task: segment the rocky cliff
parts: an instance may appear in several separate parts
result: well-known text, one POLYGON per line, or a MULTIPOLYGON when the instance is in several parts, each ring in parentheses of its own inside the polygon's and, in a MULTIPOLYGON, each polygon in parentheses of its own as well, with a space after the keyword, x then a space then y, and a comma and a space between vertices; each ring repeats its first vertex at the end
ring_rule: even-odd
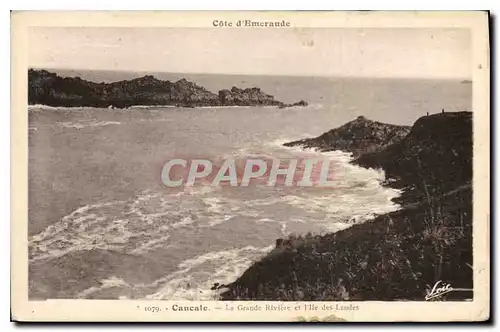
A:
POLYGON ((419 200, 429 196, 435 196, 449 191, 472 180, 472 112, 454 112, 450 113, 440 113, 423 117, 417 120, 406 137, 378 152, 363 154, 353 162, 365 168, 383 168, 387 177, 397 180, 392 186, 406 189, 403 198, 417 195, 411 200, 419 200))
POLYGON ((309 138, 283 144, 286 146, 298 146, 306 148, 315 148, 321 151, 325 151, 340 150, 346 152, 350 152, 357 156, 367 152, 372 152, 379 151, 390 145, 402 140, 410 131, 410 127, 382 123, 370 120, 361 115, 358 118, 345 124, 340 127, 333 129, 315 138, 309 138))
POLYGON ((28 98, 29 104, 42 104, 52 106, 79 107, 83 106, 96 107, 110 107, 125 108, 134 105, 166 105, 190 107, 203 106, 276 106, 280 107, 297 106, 306 106, 307 102, 301 101, 291 105, 275 100, 273 96, 266 94, 258 88, 241 89, 234 87, 230 90, 222 90, 217 94, 213 93, 198 85, 185 79, 174 82, 160 80, 150 75, 134 79, 108 83, 97 83, 84 80, 78 77, 61 77, 45 70, 39 70, 29 69, 28 74, 28 98))
POLYGON ((274 97, 263 92, 262 92, 260 88, 253 87, 255 88, 240 89, 236 87, 232 87, 230 91, 226 89, 219 91, 219 100, 222 105, 250 106, 255 105, 273 105, 278 106, 282 104, 281 102, 274 100, 274 97))
MULTIPOLYGON (((398 178, 398 182, 390 184, 406 190, 398 201, 403 207, 398 211, 379 216, 372 221, 356 225, 338 232, 324 235, 309 235, 277 240, 275 249, 261 260, 255 263, 233 283, 216 287, 224 290, 220 297, 224 300, 276 300, 283 301, 316 300, 333 301, 380 300, 384 301, 405 300, 424 301, 427 290, 440 280, 456 288, 472 289, 473 285, 472 232, 472 113, 468 112, 434 114, 420 118, 403 139, 377 152, 363 154, 353 162, 365 167, 381 167, 390 176, 398 178)), ((450 292, 437 299, 441 300, 461 300, 474 298, 471 291, 450 292)), ((338 147, 333 140, 333 149, 338 147)))

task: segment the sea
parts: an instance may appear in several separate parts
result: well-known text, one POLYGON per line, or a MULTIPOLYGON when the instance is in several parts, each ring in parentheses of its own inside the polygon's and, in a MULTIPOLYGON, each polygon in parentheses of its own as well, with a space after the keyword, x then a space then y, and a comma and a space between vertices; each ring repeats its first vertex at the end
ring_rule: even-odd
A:
POLYGON ((254 76, 59 70, 52 70, 63 76, 76 76, 96 82, 118 81, 150 74, 160 79, 173 81, 185 78, 214 92, 234 86, 244 88, 256 86, 283 102, 308 101, 308 107, 278 109, 274 107, 210 107, 190 108, 134 106, 128 109, 67 108, 29 105, 29 296, 31 300, 58 298, 89 299, 214 300, 221 290, 211 290, 215 283, 226 284, 236 280, 249 266, 273 250, 276 239, 296 235, 336 232, 358 223, 369 222, 377 215, 397 210, 399 206, 391 201, 402 192, 384 186, 385 175, 382 170, 363 168, 350 164, 351 155, 338 151, 323 153, 311 149, 285 148, 282 143, 308 137, 315 137, 362 115, 372 120, 409 126, 426 113, 472 110, 472 84, 451 80, 254 76), (165 186, 161 180, 162 167, 166 161, 175 158, 221 160, 229 158, 244 160, 249 158, 288 159, 324 158, 329 159, 334 185, 322 188, 314 187, 258 186, 238 187, 205 185, 171 188, 165 186))

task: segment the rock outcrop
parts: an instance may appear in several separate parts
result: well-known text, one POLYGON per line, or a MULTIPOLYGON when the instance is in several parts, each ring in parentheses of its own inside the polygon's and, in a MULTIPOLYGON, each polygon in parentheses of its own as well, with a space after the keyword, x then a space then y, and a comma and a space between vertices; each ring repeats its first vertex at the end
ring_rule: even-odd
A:
POLYGON ((340 127, 333 129, 315 138, 308 138, 283 144, 288 147, 297 146, 308 148, 315 148, 322 152, 337 150, 353 153, 355 157, 364 153, 380 151, 390 145, 398 142, 404 138, 410 131, 411 126, 402 126, 383 123, 369 120, 363 116, 356 117, 356 119, 345 124, 340 127))
POLYGON ((383 168, 387 177, 397 180, 391 186, 406 189, 402 197, 408 197, 412 195, 416 195, 412 200, 418 200, 448 192, 472 179, 472 112, 446 112, 423 117, 417 120, 406 137, 392 145, 378 152, 364 154, 352 162, 366 168, 383 168))
POLYGON ((258 105, 275 106, 281 105, 282 103, 278 101, 274 100, 274 97, 265 93, 259 88, 253 87, 255 88, 240 89, 236 87, 232 87, 230 91, 226 89, 219 91, 219 101, 221 105, 248 106, 258 105))
POLYGON ((303 100, 301 100, 299 101, 291 104, 287 104, 281 103, 279 106, 279 108, 299 107, 303 107, 308 106, 308 103, 303 100))
MULTIPOLYGON (((472 112, 459 112, 455 113, 441 113, 420 118, 413 126, 407 136, 379 151, 362 155, 353 162, 365 167, 383 168, 389 176, 398 178, 398 182, 389 184, 406 190, 398 201, 403 207, 398 211, 378 216, 373 221, 355 225, 339 232, 318 236, 294 237, 276 240, 276 248, 249 268, 234 282, 228 285, 219 285, 221 300, 325 301, 386 301, 403 300, 424 301, 428 285, 434 285, 437 280, 442 280, 458 288, 471 289, 473 285, 472 224, 472 112)), ((474 298, 471 291, 444 294, 439 300, 465 300, 474 298)), ((337 141, 331 141, 333 148, 338 148, 337 141)))
MULTIPOLYGON (((257 88, 240 89, 234 86, 231 90, 222 90, 217 94, 213 93, 198 85, 185 79, 181 79, 175 82, 159 80, 152 76, 148 75, 138 78, 110 83, 97 83, 84 80, 79 77, 61 77, 45 70, 39 70, 29 69, 28 74, 28 98, 29 104, 42 104, 50 106, 79 107, 85 106, 92 107, 125 108, 135 105, 155 106, 160 105, 166 105, 187 107, 208 106, 280 106, 285 104, 257 88)), ((300 101, 297 106, 308 104, 300 101)))

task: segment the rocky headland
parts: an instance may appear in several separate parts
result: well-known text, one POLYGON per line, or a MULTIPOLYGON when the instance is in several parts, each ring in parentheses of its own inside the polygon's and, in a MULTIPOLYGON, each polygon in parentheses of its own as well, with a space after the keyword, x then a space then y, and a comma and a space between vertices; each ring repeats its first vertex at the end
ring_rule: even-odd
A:
POLYGON ((353 153, 354 156, 358 156, 364 153, 380 151, 386 147, 402 140, 410 131, 411 127, 397 125, 387 124, 370 120, 362 116, 360 116, 355 119, 339 127, 326 132, 315 138, 308 138, 283 144, 289 147, 299 146, 305 148, 314 148, 320 151, 324 152, 336 150, 353 153))
POLYGON ((229 90, 225 89, 220 91, 216 94, 192 82, 183 79, 173 82, 160 80, 150 75, 138 78, 110 83, 97 83, 85 80, 78 77, 62 77, 50 71, 30 69, 28 73, 28 104, 41 104, 49 106, 75 107, 124 108, 136 105, 153 106, 170 106, 189 107, 212 106, 274 106, 278 107, 307 106, 306 102, 302 101, 292 104, 288 104, 275 100, 273 96, 265 93, 258 87, 243 89, 233 87, 229 90))
POLYGON ((409 199, 413 201, 418 201, 443 194, 472 181, 472 112, 448 112, 421 117, 415 122, 407 136, 395 143, 376 153, 364 153, 352 162, 366 168, 380 168, 384 170, 386 177, 394 180, 390 186, 405 190, 402 199, 409 199))
MULTIPOLYGON (((395 179, 388 185, 405 190, 397 200, 401 207, 398 211, 378 216, 374 220, 361 224, 357 224, 339 232, 322 235, 291 236, 285 239, 277 239, 275 249, 261 260, 255 263, 233 283, 214 287, 224 290, 220 296, 221 300, 272 300, 287 301, 310 300, 361 300, 405 300, 424 301, 426 293, 439 279, 456 288, 472 289, 473 285, 472 230, 472 112, 457 112, 436 114, 419 118, 411 128, 400 126, 391 127, 361 118, 322 135, 318 138, 297 145, 319 148, 323 150, 338 149, 355 153, 354 163, 363 167, 384 169, 387 177, 395 179), (363 136, 357 136, 361 127, 366 132, 373 144, 365 144, 363 136), (354 133, 349 133, 348 128, 354 129, 354 133)), ((470 299, 474 296, 469 290, 441 295, 438 300, 459 300, 470 299)))

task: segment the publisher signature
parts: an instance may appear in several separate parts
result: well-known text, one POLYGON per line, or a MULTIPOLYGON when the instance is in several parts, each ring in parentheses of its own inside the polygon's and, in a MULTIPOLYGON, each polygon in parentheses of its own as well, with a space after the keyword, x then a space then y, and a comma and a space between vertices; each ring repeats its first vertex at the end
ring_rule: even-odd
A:
POLYGON ((427 295, 425 296, 425 300, 428 301, 432 299, 440 297, 448 293, 455 291, 472 291, 472 289, 460 288, 453 288, 449 283, 445 283, 441 279, 434 284, 433 288, 429 291, 427 291, 427 295))

